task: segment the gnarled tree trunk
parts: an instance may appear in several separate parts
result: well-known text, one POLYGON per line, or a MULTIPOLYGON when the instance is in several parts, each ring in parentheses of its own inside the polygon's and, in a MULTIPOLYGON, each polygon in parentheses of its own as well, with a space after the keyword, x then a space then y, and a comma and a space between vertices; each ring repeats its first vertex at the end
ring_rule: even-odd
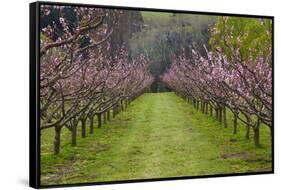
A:
POLYGON ((107 113, 107 121, 110 121, 110 110, 108 110, 107 113))
POLYGON ((55 129, 54 145, 54 154, 56 155, 60 153, 60 149, 61 137, 61 131, 62 127, 58 126, 55 126, 54 130, 55 129))
POLYGON ((219 107, 218 111, 219 115, 218 113, 219 117, 219 122, 222 122, 222 109, 223 108, 219 107))
POLYGON ((238 117, 238 113, 235 111, 233 115, 233 134, 236 134, 237 132, 237 123, 238 117))
POLYGON ((98 128, 101 128, 102 123, 101 118, 101 113, 99 113, 97 114, 98 120, 98 128))
POLYGON ((226 106, 224 104, 223 109, 223 115, 224 127, 227 128, 227 115, 225 114, 227 114, 226 110, 226 106))
POLYGON ((72 137, 71 142, 72 146, 76 146, 77 144, 77 139, 76 141, 77 137, 77 125, 74 126, 73 124, 72 128, 72 132, 70 133, 72 133, 72 137))
POLYGON ((93 134, 94 132, 94 114, 92 114, 94 113, 90 114, 90 134, 93 134))
POLYGON ((219 120, 219 111, 217 107, 215 107, 215 112, 216 120, 219 120))
POLYGON ((123 100, 120 101, 121 106, 119 107, 121 107, 121 111, 125 110, 124 109, 123 100))
POLYGON ((112 115, 113 113, 112 117, 115 118, 116 112, 115 104, 112 109, 113 111, 113 112, 112 115))
POLYGON ((254 129, 254 141, 255 147, 259 147, 260 146, 259 141, 259 133, 260 123, 260 119, 258 119, 253 129, 254 129))
POLYGON ((248 124, 246 124, 246 132, 245 137, 248 141, 249 140, 250 134, 250 124, 249 124, 251 121, 250 116, 246 115, 245 116, 248 124))
POLYGON ((105 125, 107 121, 106 114, 108 112, 105 112, 107 111, 103 112, 103 122, 105 125))
POLYGON ((85 138, 86 136, 86 119, 81 119, 81 124, 82 134, 82 138, 85 138))

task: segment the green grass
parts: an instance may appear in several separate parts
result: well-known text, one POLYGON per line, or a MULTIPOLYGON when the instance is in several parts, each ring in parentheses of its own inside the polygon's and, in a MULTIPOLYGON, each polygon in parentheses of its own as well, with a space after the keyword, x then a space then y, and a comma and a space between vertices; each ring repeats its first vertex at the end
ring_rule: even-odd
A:
POLYGON ((186 176, 222 174, 267 171, 271 171, 271 141, 268 127, 261 127, 261 148, 255 148, 252 139, 252 130, 250 140, 245 140, 245 127, 239 122, 237 135, 232 135, 232 118, 228 117, 229 128, 225 128, 212 117, 206 115, 196 110, 189 104, 173 93, 151 93, 143 95, 130 104, 128 108, 108 124, 99 129, 95 128, 94 135, 87 134, 86 138, 82 139, 80 131, 76 147, 72 147, 70 143, 71 133, 65 128, 62 133, 62 140, 61 155, 54 156, 52 150, 54 133, 52 128, 42 132, 41 143, 41 181, 42 185, 121 180, 186 176))

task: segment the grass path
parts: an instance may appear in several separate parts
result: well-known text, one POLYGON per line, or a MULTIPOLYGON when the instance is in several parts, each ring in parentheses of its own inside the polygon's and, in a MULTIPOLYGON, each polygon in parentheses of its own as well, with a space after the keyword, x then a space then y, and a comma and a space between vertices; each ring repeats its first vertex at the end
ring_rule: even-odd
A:
MULTIPOLYGON (((100 129, 95 128, 95 135, 88 134, 86 138, 82 139, 79 132, 78 145, 74 148, 70 146, 70 133, 65 129, 62 135, 62 153, 58 156, 52 155, 53 130, 47 130, 42 134, 41 155, 41 174, 42 185, 104 181, 168 177, 202 175, 264 171, 271 170, 271 150, 269 130, 265 127, 261 127, 261 141, 262 147, 258 149, 254 148, 253 142, 248 142, 244 137, 244 127, 240 122, 238 130, 238 134, 232 136, 230 127, 225 129, 213 118, 205 115, 199 112, 173 93, 152 93, 143 95, 136 100, 124 111, 108 124, 105 125, 100 129)), ((229 118, 229 126, 231 126, 231 118, 229 118)))

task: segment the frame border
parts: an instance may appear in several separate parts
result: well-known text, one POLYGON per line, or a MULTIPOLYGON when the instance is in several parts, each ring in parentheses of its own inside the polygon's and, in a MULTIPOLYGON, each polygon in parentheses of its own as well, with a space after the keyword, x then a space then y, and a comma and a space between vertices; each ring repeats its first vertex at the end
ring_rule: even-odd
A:
POLYGON ((275 169, 274 162, 275 164, 274 155, 274 114, 274 50, 274 16, 262 15, 238 14, 234 13, 212 12, 205 11, 203 12, 199 11, 177 10, 152 8, 119 6, 109 5, 101 5, 78 3, 52 2, 46 1, 38 1, 29 4, 29 37, 30 41, 29 44, 29 58, 30 62, 29 69, 29 132, 29 186, 35 188, 42 188, 69 187, 116 184, 131 183, 143 182, 166 181, 175 180, 208 178, 221 177, 228 177, 243 176, 267 174, 274 174, 275 169), (198 15, 221 16, 243 17, 250 18, 264 18, 272 20, 272 95, 273 93, 272 102, 272 121, 273 123, 271 145, 272 167, 272 171, 252 172, 240 173, 222 174, 187 176, 171 177, 161 178, 121 180, 113 181, 91 182, 67 184, 47 185, 41 185, 40 181, 41 177, 40 170, 40 146, 41 148, 40 139, 40 99, 39 97, 40 91, 40 20, 39 14, 40 14, 40 5, 74 6, 83 7, 92 7, 108 9, 118 9, 136 11, 140 11, 163 12, 191 14, 198 15))
POLYGON ((29 41, 29 61, 30 59, 29 68, 29 127, 29 186, 35 188, 40 188, 40 119, 40 100, 39 96, 40 92, 39 77, 40 77, 39 73, 40 63, 40 45, 39 18, 40 2, 29 3, 29 41))

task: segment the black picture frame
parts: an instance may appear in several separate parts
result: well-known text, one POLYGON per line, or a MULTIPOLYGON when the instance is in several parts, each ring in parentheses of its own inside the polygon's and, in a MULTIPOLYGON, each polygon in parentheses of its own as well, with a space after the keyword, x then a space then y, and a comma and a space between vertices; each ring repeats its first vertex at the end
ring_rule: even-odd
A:
POLYGON ((91 7, 111 9, 133 10, 142 11, 164 12, 177 13, 184 13, 202 15, 229 16, 235 17, 258 18, 266 18, 272 20, 272 60, 273 64, 272 67, 273 71, 272 76, 272 90, 273 116, 272 120, 274 125, 274 16, 255 15, 211 12, 192 11, 182 10, 160 9, 153 8, 131 7, 120 6, 98 5, 74 3, 48 2, 49 1, 37 1, 29 4, 29 53, 30 64, 29 67, 29 114, 29 185, 34 188, 70 187, 75 186, 102 185, 100 184, 116 184, 127 183, 144 182, 174 180, 190 179, 205 178, 222 177, 245 176, 249 175, 272 174, 274 173, 274 127, 273 128, 272 145, 271 149, 272 155, 272 171, 243 173, 208 175, 176 177, 166 178, 127 180, 103 182, 81 183, 59 185, 49 185, 45 186, 40 184, 40 112, 40 100, 39 96, 40 92, 39 78, 40 70, 40 15, 40 5, 53 5, 74 6, 91 7))

